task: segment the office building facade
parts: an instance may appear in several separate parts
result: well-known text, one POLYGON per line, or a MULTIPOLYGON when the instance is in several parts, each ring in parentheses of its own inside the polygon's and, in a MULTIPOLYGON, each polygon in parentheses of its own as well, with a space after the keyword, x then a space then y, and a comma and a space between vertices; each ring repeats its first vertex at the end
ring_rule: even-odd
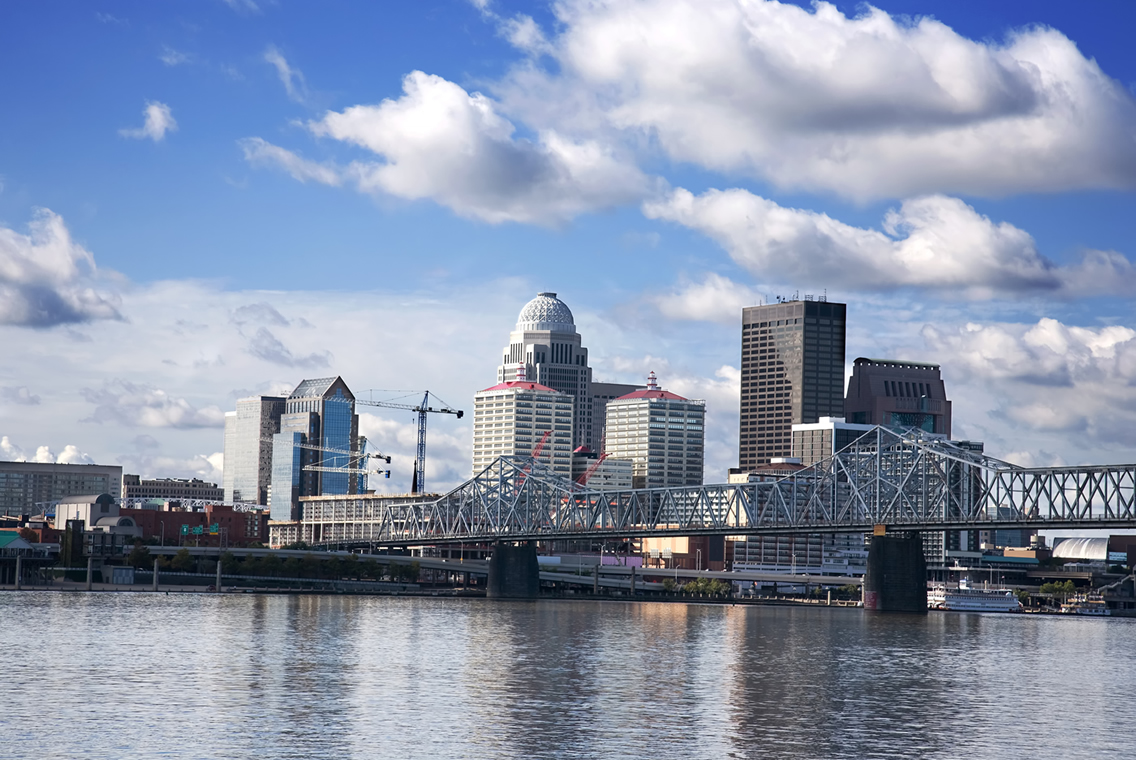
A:
POLYGON ((792 456, 802 465, 807 467, 832 456, 872 430, 874 425, 847 423, 843 417, 826 417, 815 423, 793 424, 792 429, 792 456))
POLYGON ((36 514, 46 510, 53 514, 53 505, 66 497, 107 494, 116 497, 121 493, 123 479, 122 466, 115 465, 37 463, 0 461, 0 514, 11 515, 36 514))
POLYGON ((253 396, 237 400, 235 411, 225 413, 224 443, 223 498, 228 503, 243 502, 267 506, 272 475, 273 446, 271 439, 280 429, 280 419, 285 407, 285 398, 276 396, 253 396))
POLYGON ((939 365, 881 359, 857 358, 854 363, 845 401, 845 418, 851 423, 920 429, 927 433, 942 435, 949 438, 951 434, 951 402, 947 399, 939 365))
POLYGON ((592 490, 625 490, 633 487, 633 462, 629 459, 624 459, 608 456, 604 457, 599 453, 581 447, 572 454, 572 480, 592 490))
POLYGON ((144 499, 148 500, 173 501, 197 500, 221 502, 224 497, 224 490, 216 484, 197 479, 144 479, 137 475, 127 474, 123 478, 123 484, 121 497, 124 502, 144 499))
POLYGON ((633 487, 638 488, 701 485, 703 481, 705 426, 705 401, 691 400, 659 388, 655 374, 650 372, 646 389, 632 392, 609 402, 606 408, 606 435, 605 450, 610 456, 620 459, 630 459, 633 463, 633 487))
POLYGON ((571 309, 552 292, 541 292, 523 307, 514 330, 510 334, 509 345, 502 351, 502 362, 497 371, 497 383, 514 381, 522 378, 528 382, 534 382, 574 397, 574 430, 573 449, 583 446, 599 452, 601 446, 605 402, 635 390, 640 386, 606 383, 592 383, 592 370, 588 364, 588 351, 576 329, 571 309))
POLYGON ((362 475, 347 471, 353 461, 358 461, 364 441, 358 436, 358 417, 355 413, 355 398, 341 377, 303 380, 286 400, 279 431, 272 438, 272 474, 270 506, 272 520, 293 520, 302 518, 300 496, 357 494, 361 488, 362 475))
POLYGON ((843 416, 846 304, 805 300, 743 308, 742 333, 739 468, 744 471, 778 458, 792 456, 792 425, 817 422, 821 417, 843 416))
POLYGON ((519 380, 505 381, 476 393, 474 399, 473 459, 472 471, 475 476, 489 466, 500 456, 526 457, 532 455, 543 439, 538 460, 566 479, 572 475, 573 423, 576 418, 575 396, 538 383, 525 380, 522 366, 519 380))

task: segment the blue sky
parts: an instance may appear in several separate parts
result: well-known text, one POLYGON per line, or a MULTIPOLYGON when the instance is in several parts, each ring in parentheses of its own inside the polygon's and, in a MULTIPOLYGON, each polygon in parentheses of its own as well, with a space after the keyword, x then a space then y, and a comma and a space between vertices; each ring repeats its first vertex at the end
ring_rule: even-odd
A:
MULTIPOLYGON (((861 354, 940 362, 955 406, 955 434, 986 441, 990 453, 1026 464, 1132 461, 1136 437, 1133 192, 1136 182, 1136 59, 1128 43, 1136 10, 1126 3, 900 2, 785 5, 734 1, 321 3, 202 0, 182 3, 8 3, 0 11, 0 341, 0 457, 115 462, 142 475, 220 478, 221 416, 241 394, 289 389, 304 377, 341 374, 352 388, 429 388, 459 408, 490 383, 516 313, 537 290, 556 290, 573 310, 600 380, 638 381, 652 368, 670 389, 709 401, 708 481, 736 463, 739 308, 776 295, 822 292, 850 304, 848 363, 861 354)), ((431 486, 454 485, 469 473, 469 421, 437 420, 431 430, 431 486)), ((364 432, 396 459, 390 489, 404 489, 414 446, 410 416, 365 415, 364 432)))

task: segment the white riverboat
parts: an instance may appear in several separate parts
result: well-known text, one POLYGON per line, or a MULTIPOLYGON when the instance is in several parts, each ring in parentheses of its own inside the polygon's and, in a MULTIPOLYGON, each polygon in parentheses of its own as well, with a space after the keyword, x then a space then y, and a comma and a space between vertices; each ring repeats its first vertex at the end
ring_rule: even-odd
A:
POLYGON ((955 611, 992 612, 1015 612, 1021 610, 1021 604, 1012 590, 1003 588, 974 588, 964 579, 956 586, 948 586, 944 584, 936 584, 928 589, 928 608, 955 611))
POLYGON ((1071 614, 1091 616, 1110 616, 1110 610, 1102 595, 1096 594, 1083 594, 1071 597, 1066 603, 1062 604, 1060 611, 1064 614, 1071 614))

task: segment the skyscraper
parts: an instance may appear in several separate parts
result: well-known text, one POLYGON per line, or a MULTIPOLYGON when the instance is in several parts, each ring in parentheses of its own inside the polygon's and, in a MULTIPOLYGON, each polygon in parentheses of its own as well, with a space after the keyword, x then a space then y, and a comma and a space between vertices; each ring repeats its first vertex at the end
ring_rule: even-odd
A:
POLYGON ((701 485, 703 481, 705 401, 691 400, 659 388, 655 374, 650 372, 646 390, 638 390, 608 402, 606 414, 606 452, 616 458, 633 460, 633 487, 640 488, 701 485))
POLYGON ((806 300, 743 308, 742 316, 741 397, 739 467, 743 471, 769 462, 771 458, 791 456, 791 426, 796 423, 816 423, 822 416, 843 417, 844 397, 844 362, 846 305, 811 299, 806 295, 806 300))
POLYGON ((845 415, 850 423, 916 428, 925 432, 951 437, 951 402, 947 399, 939 365, 879 359, 856 358, 845 401, 845 415))
POLYGON ((280 432, 273 436, 271 515, 272 520, 288 520, 301 519, 299 497, 358 493, 360 484, 358 474, 345 472, 352 460, 357 458, 363 444, 358 434, 358 418, 354 410, 355 398, 340 377, 303 380, 285 401, 285 409, 280 418, 280 432))
POLYGON ((640 386, 592 382, 592 370, 588 365, 588 351, 576 329, 571 311, 553 292, 542 292, 524 306, 502 356, 502 363, 498 368, 497 377, 498 383, 513 381, 520 377, 574 397, 573 448, 584 446, 598 452, 601 447, 604 406, 607 400, 637 390, 640 386))
POLYGON ((473 474, 477 475, 500 456, 529 456, 544 439, 539 460, 567 479, 572 475, 572 446, 575 397, 538 383, 525 380, 523 370, 519 379, 506 381, 475 393, 473 445, 473 474))
POLYGON ((235 501, 251 502, 260 505, 267 505, 272 472, 272 436, 279 432, 281 415, 284 410, 285 398, 272 396, 252 396, 236 401, 236 410, 225 414, 223 486, 225 501, 231 503, 235 501))

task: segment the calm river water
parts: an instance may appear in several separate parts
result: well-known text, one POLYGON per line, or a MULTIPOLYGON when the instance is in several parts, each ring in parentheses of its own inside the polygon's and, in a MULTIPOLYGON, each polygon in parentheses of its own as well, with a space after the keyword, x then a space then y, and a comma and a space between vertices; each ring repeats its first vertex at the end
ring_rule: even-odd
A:
POLYGON ((925 617, 869 615, 857 610, 570 601, 510 602, 422 598, 21 592, 0 594, 0 642, 4 655, 0 755, 6 758, 865 758, 880 757, 1008 758, 1132 757, 1136 750, 1136 620, 935 613, 925 617))

